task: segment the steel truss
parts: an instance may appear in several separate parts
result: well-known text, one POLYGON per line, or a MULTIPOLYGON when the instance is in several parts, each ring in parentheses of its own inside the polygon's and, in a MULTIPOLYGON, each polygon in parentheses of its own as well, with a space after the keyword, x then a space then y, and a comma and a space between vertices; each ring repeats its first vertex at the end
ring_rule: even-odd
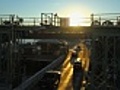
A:
POLYGON ((91 38, 93 38, 92 44, 92 48, 91 53, 92 51, 91 58, 91 64, 89 76, 89 82, 90 82, 88 86, 87 85, 87 90, 118 90, 120 89, 118 83, 119 85, 119 76, 118 74, 120 66, 119 65, 120 61, 118 61, 120 57, 119 58, 119 53, 120 47, 119 49, 120 42, 119 44, 120 40, 120 37, 118 36, 111 36, 107 35, 103 36, 95 36, 95 35, 91 38))
POLYGON ((20 62, 20 58, 19 47, 16 41, 16 40, 20 38, 16 38, 16 36, 19 37, 19 34, 15 33, 14 29, 15 28, 11 26, 11 29, 9 31, 5 32, 0 32, 0 90, 12 90, 12 88, 19 84, 21 81, 21 66, 22 66, 20 62))

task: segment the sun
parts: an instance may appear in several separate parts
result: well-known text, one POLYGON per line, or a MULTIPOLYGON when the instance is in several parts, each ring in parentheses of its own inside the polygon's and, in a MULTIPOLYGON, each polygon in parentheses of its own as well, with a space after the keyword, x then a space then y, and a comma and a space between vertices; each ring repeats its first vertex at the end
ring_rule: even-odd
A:
POLYGON ((73 13, 72 12, 69 16, 70 20, 70 26, 80 26, 81 25, 83 21, 82 17, 83 17, 80 13, 76 12, 73 13))

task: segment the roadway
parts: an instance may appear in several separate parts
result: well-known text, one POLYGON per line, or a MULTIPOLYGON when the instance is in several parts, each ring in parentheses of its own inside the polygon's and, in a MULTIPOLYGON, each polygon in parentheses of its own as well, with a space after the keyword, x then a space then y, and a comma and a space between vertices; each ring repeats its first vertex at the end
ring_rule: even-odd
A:
POLYGON ((70 62, 71 57, 71 53, 70 51, 64 63, 63 64, 62 69, 62 73, 60 83, 58 89, 59 90, 73 90, 72 87, 72 81, 71 83, 72 79, 72 75, 73 71, 72 66, 70 62))
MULTIPOLYGON (((76 59, 75 58, 71 57, 72 52, 70 51, 64 63, 63 62, 62 71, 61 80, 59 85, 58 90, 73 90, 72 80, 73 70, 73 66, 71 62, 72 59, 76 59)), ((82 46, 81 47, 81 49, 78 53, 78 57, 76 58, 81 58, 82 60, 82 66, 85 72, 87 72, 89 67, 89 60, 90 52, 86 46, 86 45, 82 43, 78 45, 82 46)), ((80 90, 85 90, 85 87, 84 87, 80 90)), ((87 82, 85 80, 84 79, 83 83, 87 82)))
MULTIPOLYGON (((86 46, 87 45, 85 45, 81 43, 82 44, 78 44, 81 46, 81 49, 78 53, 78 57, 75 58, 71 57, 72 52, 71 51, 70 49, 68 55, 66 58, 67 59, 63 61, 65 62, 62 64, 62 71, 61 69, 62 72, 61 79, 59 84, 57 90, 76 90, 74 89, 73 88, 72 80, 73 72, 73 63, 71 61, 74 59, 81 58, 82 60, 82 66, 84 70, 84 71, 88 71, 89 63, 89 51, 86 46)), ((31 80, 31 78, 35 77, 34 76, 32 77, 24 83, 21 85, 26 85, 27 82, 31 80)), ((58 64, 60 62, 58 62, 55 64, 53 63, 51 66, 54 64, 54 65, 58 64)), ((22 90, 18 88, 16 89, 13 90, 22 90)), ((58 60, 57 61, 62 61, 60 60, 62 59, 58 60)), ((84 90, 84 88, 80 89, 83 90, 84 90)), ((50 67, 45 67, 47 68, 51 67, 49 66, 50 67)), ((40 72, 39 74, 41 74, 40 72)), ((85 80, 84 81, 85 83, 85 80)))

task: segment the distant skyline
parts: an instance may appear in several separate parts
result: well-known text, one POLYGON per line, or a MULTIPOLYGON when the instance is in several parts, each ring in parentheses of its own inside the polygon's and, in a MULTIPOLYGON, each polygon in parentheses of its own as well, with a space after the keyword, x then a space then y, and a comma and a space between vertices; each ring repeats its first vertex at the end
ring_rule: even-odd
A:
POLYGON ((90 14, 95 13, 120 13, 120 1, 118 0, 0 0, 0 14, 15 14, 21 16, 36 16, 36 17, 40 16, 41 13, 58 13, 59 16, 66 17, 70 15, 70 14, 74 12, 78 12, 84 16, 90 16, 90 14))

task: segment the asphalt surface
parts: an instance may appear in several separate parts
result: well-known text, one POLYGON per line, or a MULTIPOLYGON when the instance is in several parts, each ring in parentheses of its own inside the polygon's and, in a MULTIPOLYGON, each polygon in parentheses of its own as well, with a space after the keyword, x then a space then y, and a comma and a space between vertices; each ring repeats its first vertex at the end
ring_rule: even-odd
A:
MULTIPOLYGON (((73 79, 73 66, 71 62, 72 59, 76 59, 72 57, 71 56, 71 50, 68 55, 68 56, 63 64, 62 69, 62 73, 60 83, 57 90, 73 90, 72 77, 73 79)), ((78 57, 76 58, 81 58, 82 60, 82 66, 85 72, 86 70, 86 73, 89 69, 89 64, 90 58, 89 60, 90 52, 84 44, 80 44, 81 48, 81 49, 78 53, 78 57)), ((80 90, 85 90, 85 87, 84 87, 80 90)), ((85 83, 87 81, 84 80, 83 82, 85 83)))

